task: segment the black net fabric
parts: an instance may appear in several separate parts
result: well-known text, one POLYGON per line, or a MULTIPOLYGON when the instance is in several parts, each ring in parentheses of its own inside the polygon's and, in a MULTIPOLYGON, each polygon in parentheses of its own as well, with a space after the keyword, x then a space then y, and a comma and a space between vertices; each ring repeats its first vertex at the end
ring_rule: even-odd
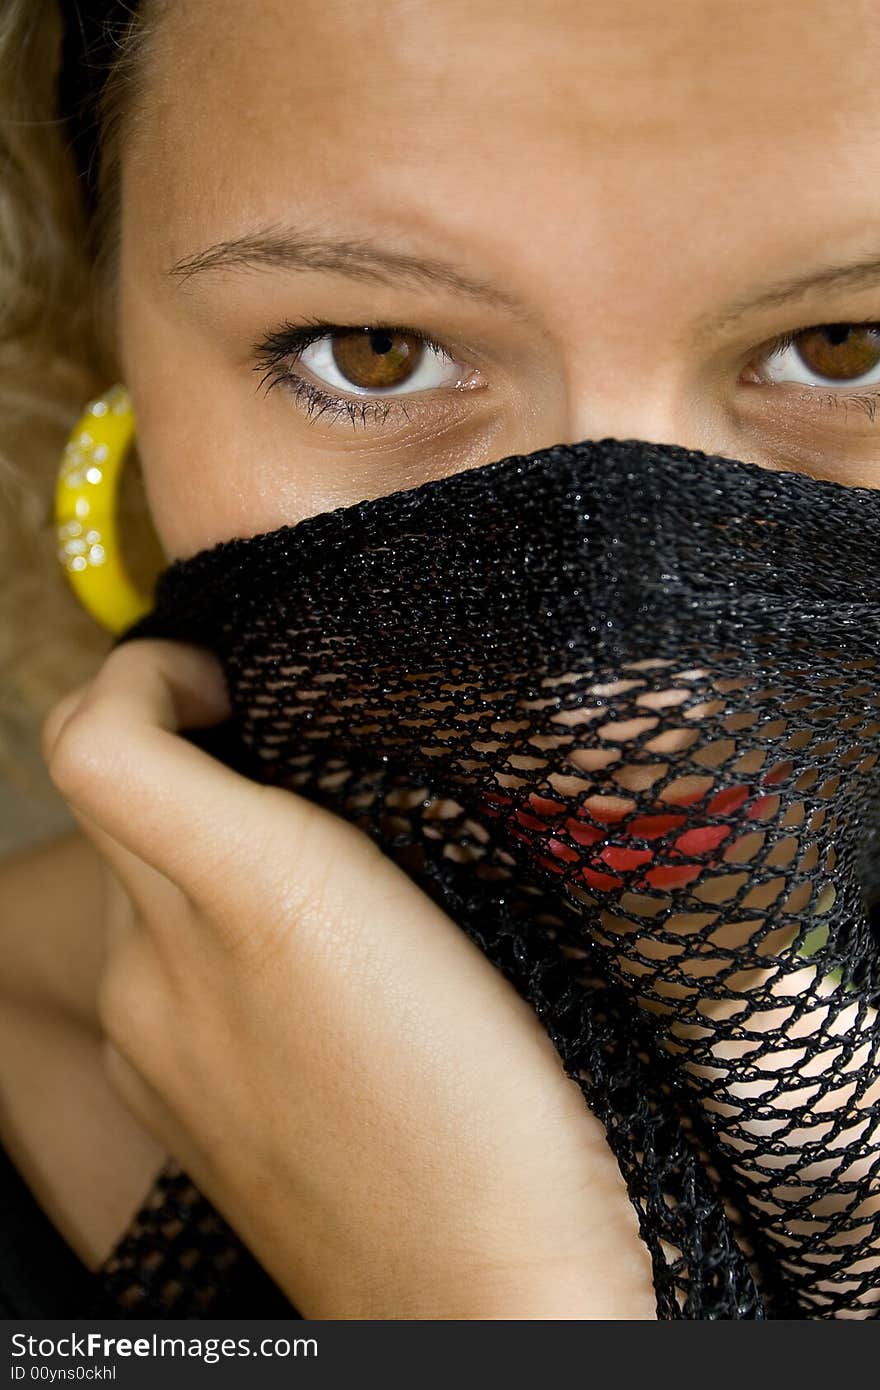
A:
POLYGON ((277 1318, 301 1316, 217 1211, 173 1160, 168 1161, 130 1226, 94 1278, 92 1299, 82 1316, 97 1318, 191 1319, 232 1317, 277 1318))
POLYGON ((226 541, 170 566, 158 579, 154 610, 117 640, 165 637, 208 646, 224 666, 234 715, 225 725, 185 735, 246 775, 309 797, 358 825, 466 932, 534 1008, 586 1103, 603 1121, 652 1257, 659 1319, 875 1318, 880 1301, 880 1042, 878 1038, 880 870, 880 493, 648 441, 603 439, 516 455, 253 537, 226 541))

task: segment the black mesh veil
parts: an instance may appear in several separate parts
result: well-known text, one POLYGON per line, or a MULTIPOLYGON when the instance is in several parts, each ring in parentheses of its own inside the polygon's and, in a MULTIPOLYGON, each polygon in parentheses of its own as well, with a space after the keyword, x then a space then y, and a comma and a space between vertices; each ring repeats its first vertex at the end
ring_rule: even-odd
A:
MULTIPOLYGON (((250 777, 291 789, 337 812, 375 839, 501 969, 542 1019, 565 1068, 605 1126, 652 1257, 659 1318, 876 1318, 880 1291, 880 1111, 878 943, 880 892, 880 494, 669 445, 606 438, 516 455, 247 539, 229 540, 172 565, 158 579, 154 611, 117 640, 162 636, 202 644, 219 657, 235 714, 225 725, 185 735, 250 777)), ((169 1238, 160 1234, 187 1176, 170 1174, 154 1220, 148 1214, 108 1264, 100 1309, 120 1316, 236 1312, 217 1285, 217 1262, 192 1259, 169 1276, 169 1238)), ((222 1234, 242 1290, 259 1288, 260 1270, 215 1212, 189 1187, 191 1202, 222 1234)), ((197 1247, 193 1221, 176 1217, 197 1247)))

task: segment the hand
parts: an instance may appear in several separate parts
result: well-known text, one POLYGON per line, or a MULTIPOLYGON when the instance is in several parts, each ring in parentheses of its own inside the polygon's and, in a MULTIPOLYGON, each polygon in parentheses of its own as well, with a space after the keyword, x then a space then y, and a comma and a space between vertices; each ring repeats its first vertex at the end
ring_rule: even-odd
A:
POLYGON ((606 1138, 533 1011, 466 935, 362 830, 304 797, 243 778, 177 734, 216 723, 232 714, 220 665, 209 651, 180 643, 140 639, 113 650, 94 679, 56 704, 42 727, 42 748, 51 778, 106 864, 106 960, 96 1000, 109 1082, 134 1115, 166 1148, 222 1213, 305 1318, 655 1318, 650 1258, 606 1138))

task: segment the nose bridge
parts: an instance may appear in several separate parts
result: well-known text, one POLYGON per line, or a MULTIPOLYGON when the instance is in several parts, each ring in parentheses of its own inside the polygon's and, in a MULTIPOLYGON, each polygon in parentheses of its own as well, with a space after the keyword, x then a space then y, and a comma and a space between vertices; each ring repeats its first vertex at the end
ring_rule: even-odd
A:
POLYGON ((692 276, 688 276, 684 265, 673 265, 668 258, 643 256, 638 263, 632 242, 620 237, 615 247, 597 238, 587 275, 565 274, 564 267, 551 271, 544 307, 550 321, 568 436, 572 442, 585 437, 639 438, 659 442, 697 444, 697 412, 706 421, 695 378, 700 366, 688 349, 688 323, 695 310, 692 276))
MULTIPOLYGON (((693 387, 687 389, 687 367, 666 338, 658 341, 652 352, 632 351, 626 333, 613 333, 585 343, 582 338, 566 352, 564 370, 565 423, 571 443, 584 438, 630 438, 703 447, 696 442, 693 387)), ((642 350, 650 334, 643 330, 642 350)))
POLYGON ((600 380, 578 376, 577 383, 568 395, 566 428, 570 443, 586 438, 603 438, 607 437, 643 439, 655 442, 681 443, 688 424, 681 416, 676 397, 656 384, 647 387, 635 380, 615 390, 604 388, 600 380))

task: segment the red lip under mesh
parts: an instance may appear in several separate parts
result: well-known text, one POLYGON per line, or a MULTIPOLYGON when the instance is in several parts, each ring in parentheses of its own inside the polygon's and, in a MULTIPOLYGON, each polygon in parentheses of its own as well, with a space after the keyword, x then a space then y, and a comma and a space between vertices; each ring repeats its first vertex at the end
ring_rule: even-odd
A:
MULTIPOLYGON (((659 1318, 876 1317, 880 1303, 880 1058, 877 918, 880 899, 880 606, 880 494, 643 440, 597 440, 516 456, 248 539, 224 542, 164 571, 152 613, 118 640, 164 636, 209 646, 224 665, 235 715, 226 726, 187 736, 253 778, 289 788, 331 808, 369 833, 501 968, 541 1017, 567 1070, 604 1123, 652 1255, 659 1318)), ((108 1270, 104 1309, 115 1299, 163 1315, 137 1241, 108 1270)))

